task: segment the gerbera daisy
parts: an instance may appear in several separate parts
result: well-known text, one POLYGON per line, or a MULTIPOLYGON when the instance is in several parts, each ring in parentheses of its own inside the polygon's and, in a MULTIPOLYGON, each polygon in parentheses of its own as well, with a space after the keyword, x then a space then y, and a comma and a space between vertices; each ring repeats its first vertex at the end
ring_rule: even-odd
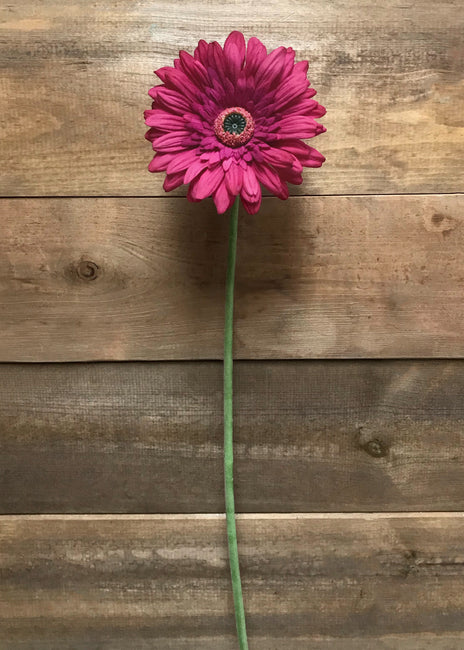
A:
POLYGON ((154 71, 163 83, 150 89, 148 94, 153 98, 152 109, 144 111, 145 124, 151 128, 145 134, 156 152, 148 167, 150 172, 166 171, 163 187, 167 192, 188 183, 187 199, 196 202, 212 195, 218 213, 222 214, 232 206, 238 194, 246 211, 253 215, 259 210, 262 195, 260 183, 279 199, 287 199, 289 195, 287 183, 302 184, 302 167, 320 167, 325 159, 323 155, 302 141, 324 132, 326 128, 315 120, 325 114, 325 108, 312 98, 316 93, 307 78, 308 61, 294 62, 294 48, 281 46, 269 52, 258 38, 252 36, 246 45, 242 32, 232 30, 223 47, 216 41, 209 43, 200 39, 193 56, 181 49, 173 67, 166 66, 154 71))

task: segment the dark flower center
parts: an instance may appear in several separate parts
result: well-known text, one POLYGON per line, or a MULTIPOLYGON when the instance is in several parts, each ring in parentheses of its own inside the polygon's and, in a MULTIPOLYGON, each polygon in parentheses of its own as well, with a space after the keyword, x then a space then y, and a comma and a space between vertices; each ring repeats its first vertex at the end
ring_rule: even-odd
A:
POLYGON ((224 130, 230 133, 237 134, 242 133, 245 129, 247 121, 243 115, 234 111, 233 113, 230 113, 224 118, 223 125, 224 130))
POLYGON ((236 106, 225 109, 217 116, 214 122, 214 129, 216 137, 224 144, 230 147, 238 147, 244 144, 250 140, 254 131, 254 120, 252 116, 248 111, 241 107, 236 106))

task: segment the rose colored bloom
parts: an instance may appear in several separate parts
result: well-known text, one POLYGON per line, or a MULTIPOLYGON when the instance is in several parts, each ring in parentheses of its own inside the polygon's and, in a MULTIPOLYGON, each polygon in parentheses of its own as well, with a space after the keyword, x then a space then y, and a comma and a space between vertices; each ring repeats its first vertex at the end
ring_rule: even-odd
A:
POLYGON ((325 114, 325 108, 312 98, 316 93, 307 79, 308 61, 294 62, 295 52, 291 47, 280 46, 269 53, 258 38, 252 36, 246 45, 242 32, 232 31, 222 47, 216 42, 199 41, 193 56, 182 50, 174 61, 174 67, 167 66, 154 71, 163 83, 150 89, 148 94, 153 98, 152 109, 144 111, 145 124, 151 128, 145 134, 156 152, 148 167, 150 172, 166 171, 163 188, 167 191, 188 183, 187 199, 194 202, 212 196, 219 215, 229 209, 239 193, 246 212, 256 214, 261 204, 261 184, 280 199, 287 199, 289 195, 287 183, 302 184, 302 167, 320 167, 325 159, 323 155, 302 141, 322 133, 327 129, 315 120, 325 114))

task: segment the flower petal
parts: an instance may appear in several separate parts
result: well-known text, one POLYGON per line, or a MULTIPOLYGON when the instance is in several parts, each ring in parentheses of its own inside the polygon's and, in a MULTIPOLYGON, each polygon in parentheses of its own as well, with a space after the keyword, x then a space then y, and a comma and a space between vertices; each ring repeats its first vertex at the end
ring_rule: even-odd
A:
POLYGON ((165 177, 163 185, 163 189, 166 191, 170 191, 174 189, 183 184, 183 180, 184 174, 183 172, 179 172, 174 174, 170 174, 165 177))
POLYGON ((280 46, 272 51, 260 65, 256 73, 257 85, 258 88, 271 88, 272 86, 278 78, 279 74, 283 71, 286 54, 286 49, 284 46, 280 46))
POLYGON ((178 151, 193 146, 197 141, 195 135, 187 131, 176 131, 171 133, 167 133, 157 138, 153 142, 153 147, 161 151, 168 152, 178 151))
POLYGON ((261 148, 262 159, 275 167, 279 168, 292 168, 297 172, 301 172, 302 166, 298 159, 291 153, 282 149, 275 147, 270 147, 266 148, 261 148))
POLYGON ((303 181, 302 172, 297 172, 291 168, 287 168, 285 169, 280 169, 278 173, 282 181, 288 182, 296 185, 300 185, 303 181))
POLYGON ((215 204, 218 214, 222 214, 228 210, 231 207, 235 200, 235 196, 229 193, 229 192, 224 181, 222 181, 215 190, 213 194, 213 200, 215 204))
POLYGON ((216 72, 217 80, 221 85, 221 80, 226 77, 227 68, 223 50, 221 46, 217 41, 213 41, 213 42, 209 44, 208 54, 210 67, 216 72))
POLYGON ((269 138, 268 136, 269 141, 274 140, 280 140, 284 138, 311 138, 320 133, 322 125, 318 124, 313 117, 306 115, 289 115, 276 122, 270 129, 269 138))
POLYGON ((182 117, 165 112, 167 111, 156 109, 149 109, 144 111, 145 124, 149 126, 155 127, 161 130, 168 132, 181 130, 185 128, 185 121, 182 117))
POLYGON ((242 193, 241 198, 241 200, 243 205, 245 209, 248 214, 255 214, 258 212, 261 205, 261 198, 262 200, 261 193, 258 200, 254 201, 250 201, 245 198, 244 197, 242 193))
POLYGON ((266 163, 260 163, 254 160, 253 167, 258 180, 277 197, 283 200, 288 198, 289 194, 288 187, 275 170, 271 166, 266 163))
POLYGON ((154 99, 156 104, 160 107, 168 109, 171 112, 182 115, 182 114, 190 109, 190 106, 186 98, 181 96, 177 91, 166 88, 163 84, 152 88, 149 92, 150 96, 154 99))
POLYGON ((145 135, 144 137, 151 142, 155 139, 162 134, 158 129, 152 127, 146 131, 145 135))
POLYGON ((246 62, 246 70, 247 76, 253 76, 258 68, 267 56, 267 50, 263 43, 256 37, 252 36, 248 41, 247 47, 246 62))
POLYGON ((285 108, 282 112, 287 116, 292 115, 309 115, 314 118, 323 116, 326 112, 325 108, 319 104, 316 100, 312 99, 304 98, 298 98, 298 100, 290 102, 285 108))
POLYGON ((194 51, 194 57, 195 59, 201 61, 204 65, 207 61, 207 54, 208 46, 207 42, 203 39, 201 39, 198 43, 198 44, 194 51))
POLYGON ((164 83, 167 77, 167 75, 168 71, 172 71, 173 70, 172 66, 163 66, 153 72, 159 77, 159 79, 164 83))
POLYGON ((236 79, 240 70, 242 69, 244 64, 246 51, 245 40, 243 35, 240 31, 234 30, 229 35, 225 41, 223 50, 229 73, 232 79, 236 79))
POLYGON ((194 202, 198 202, 201 200, 199 199, 193 198, 192 193, 192 185, 190 184, 187 191, 186 197, 189 201, 194 202))
POLYGON ((148 168, 150 172, 157 172, 166 170, 168 165, 173 158, 173 154, 167 153, 157 153, 153 158, 149 164, 148 168))
POLYGON ((185 176, 185 171, 198 157, 199 151, 196 149, 189 149, 175 154, 171 154, 173 157, 169 164, 167 168, 167 173, 170 174, 178 172, 183 171, 185 176))
POLYGON ((312 167, 320 167, 325 160, 325 157, 318 151, 300 140, 294 139, 295 140, 290 139, 279 141, 279 146, 297 157, 303 166, 312 167))
POLYGON ((256 201, 261 193, 261 189, 254 170, 251 165, 247 165, 243 173, 243 181, 241 193, 242 198, 244 198, 249 201, 256 201))
POLYGON ((224 172, 221 164, 217 164, 217 166, 211 169, 206 169, 192 181, 192 196, 197 199, 204 199, 212 194, 224 177, 224 172))
POLYGON ((194 80, 197 86, 201 87, 207 85, 209 81, 207 71, 201 62, 197 60, 184 50, 179 51, 181 67, 188 77, 194 80))
POLYGON ((229 167, 225 174, 225 178, 227 186, 229 192, 235 196, 240 193, 242 188, 243 178, 243 169, 232 158, 226 159, 223 164, 225 169, 224 163, 230 163, 229 167))
POLYGON ((208 162, 197 159, 190 165, 185 173, 184 183, 189 183, 205 169, 208 167, 208 162))
POLYGON ((181 93, 185 96, 186 95, 191 99, 197 99, 200 92, 200 90, 186 74, 181 69, 171 69, 166 72, 164 83, 167 87, 181 93))

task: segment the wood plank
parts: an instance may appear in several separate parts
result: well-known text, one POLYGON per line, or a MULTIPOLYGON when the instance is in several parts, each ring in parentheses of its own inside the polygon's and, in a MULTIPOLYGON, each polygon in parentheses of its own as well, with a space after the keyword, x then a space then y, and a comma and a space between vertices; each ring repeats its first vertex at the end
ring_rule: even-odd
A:
MULTIPOLYGON (((252 636, 253 650, 280 650, 284 646, 286 650, 373 650, 374 647, 379 650, 462 650, 464 643, 464 633, 438 635, 431 633, 410 635, 404 634, 349 638, 313 637, 289 638, 285 636, 269 638, 252 636)), ((48 638, 45 642, 37 639, 37 635, 28 637, 23 636, 22 640, 16 641, 9 640, 8 650, 127 650, 128 642, 137 650, 237 650, 237 640, 232 636, 197 637, 193 639, 161 638, 157 636, 141 640, 139 631, 136 640, 137 646, 133 645, 134 637, 118 638, 108 633, 103 640, 99 635, 97 641, 89 640, 89 635, 84 635, 83 640, 74 638, 69 646, 69 635, 54 635, 53 639, 48 638)))
MULTIPOLYGON (((237 512, 461 510, 464 502, 464 448, 461 441, 464 421, 464 361, 347 361, 235 362, 235 479, 237 512)), ((219 512, 224 510, 223 479, 222 363, 218 362, 148 363, 90 364, 7 364, 0 367, 0 513, 107 512, 128 513, 219 512)))
MULTIPOLYGON (((282 44, 295 47, 297 60, 310 60, 309 77, 328 111, 323 121, 329 131, 317 140, 328 161, 320 170, 306 170, 302 186, 289 186, 293 194, 308 194, 454 192, 462 190, 464 129, 464 8, 461 0, 417 0, 410 4, 399 0, 335 0, 329 4, 324 0, 268 0, 265 12, 256 12, 251 0, 223 4, 220 0, 199 3, 193 0, 177 0, 173 5, 160 0, 124 0, 90 3, 85 0, 69 0, 65 6, 56 0, 27 0, 4 4, 0 12, 0 63, 2 67, 0 110, 4 123, 1 194, 6 196, 77 195, 164 195, 162 174, 150 174, 147 168, 153 152, 144 137, 143 110, 151 107, 148 89, 159 81, 152 70, 171 64, 181 48, 192 52, 200 38, 223 41, 231 29, 241 29, 247 38, 257 35, 270 50, 282 44)), ((186 194, 184 185, 174 193, 186 194)))
MULTIPOLYGON (((234 627, 227 560, 225 520, 222 516, 161 516, 119 517, 110 516, 1 517, 0 522, 0 573, 0 640, 5 647, 48 648, 113 648, 112 639, 131 647, 180 648, 204 648, 202 639, 215 640, 219 649, 230 648, 234 627)), ((347 639, 353 649, 353 640, 363 639, 362 648, 376 647, 386 635, 385 648, 412 648, 424 638, 430 642, 415 647, 459 648, 463 641, 464 514, 437 513, 432 515, 359 515, 242 516, 237 520, 244 594, 250 640, 260 639, 259 648, 277 648, 276 640, 307 641, 306 648, 332 647, 327 641, 347 639), (451 645, 432 645, 433 638, 440 640, 440 634, 451 645)))
MULTIPOLYGON (((395 196, 295 197, 285 204, 274 198, 266 198, 258 215, 240 215, 235 308, 235 358, 464 357, 464 282, 464 195, 395 196)), ((160 360, 165 359, 222 359, 223 349, 223 315, 228 216, 218 217, 211 204, 206 208, 182 199, 54 198, 46 199, 6 199, 1 201, 0 282, 2 309, 0 316, 0 361, 160 360)))

